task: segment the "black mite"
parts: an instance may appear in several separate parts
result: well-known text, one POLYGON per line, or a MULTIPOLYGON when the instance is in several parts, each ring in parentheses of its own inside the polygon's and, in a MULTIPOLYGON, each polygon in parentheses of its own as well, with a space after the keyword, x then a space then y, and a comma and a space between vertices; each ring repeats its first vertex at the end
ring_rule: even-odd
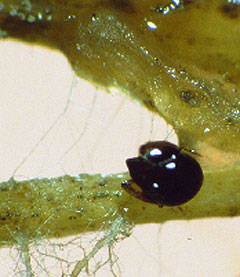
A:
POLYGON ((132 180, 127 181, 122 184, 123 188, 129 193, 137 198, 147 202, 159 205, 160 207, 167 206, 177 206, 185 203, 192 199, 199 191, 202 185, 203 179, 203 174, 199 163, 184 150, 173 144, 166 141, 157 141, 153 142, 149 142, 143 145, 139 149, 139 155, 140 156, 125 160, 132 180), (140 191, 133 188, 134 183, 142 190, 140 191))

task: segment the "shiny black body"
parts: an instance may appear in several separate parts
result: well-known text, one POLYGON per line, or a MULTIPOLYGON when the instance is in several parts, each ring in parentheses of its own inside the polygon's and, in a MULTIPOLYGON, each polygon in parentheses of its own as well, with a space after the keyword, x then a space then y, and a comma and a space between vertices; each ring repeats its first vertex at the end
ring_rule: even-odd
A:
MULTIPOLYGON (((141 193, 136 192, 136 197, 140 198, 144 201, 149 202, 163 206, 175 206, 183 204, 189 201, 197 194, 201 187, 203 179, 203 174, 199 163, 191 156, 177 146, 166 141, 157 141, 153 142, 149 142, 141 146, 139 150, 139 157, 131 158, 126 161, 132 181, 138 185, 141 189, 141 193)), ((131 194, 134 194, 134 190, 131 187, 131 194)))

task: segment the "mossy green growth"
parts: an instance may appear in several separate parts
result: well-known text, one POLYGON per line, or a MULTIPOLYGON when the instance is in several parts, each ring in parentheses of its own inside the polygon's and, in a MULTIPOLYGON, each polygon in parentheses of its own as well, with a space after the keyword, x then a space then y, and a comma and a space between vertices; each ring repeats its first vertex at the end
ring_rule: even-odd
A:
MULTIPOLYGON (((199 194, 192 201, 178 208, 166 208, 160 209, 156 206, 139 202, 122 192, 120 179, 112 174, 111 183, 117 185, 121 195, 116 206, 120 212, 128 208, 127 218, 137 223, 160 222, 175 218, 189 218, 216 216, 231 216, 239 214, 239 198, 240 186, 239 157, 240 97, 239 93, 240 57, 239 5, 220 0, 204 1, 183 1, 182 5, 166 14, 157 12, 153 9, 158 5, 158 1, 133 0, 80 1, 76 0, 62 1, 56 0, 32 1, 27 10, 22 1, 1 0, 0 26, 9 36, 33 43, 38 43, 59 49, 66 55, 77 75, 106 88, 117 87, 137 100, 171 124, 178 135, 180 146, 189 149, 193 149, 199 154, 198 159, 204 171, 204 184, 199 194), (144 208, 139 217, 134 216, 144 208)), ((2 230, 6 230, 7 225, 13 235, 29 228, 29 239, 37 234, 32 220, 41 224, 57 214, 55 210, 65 214, 69 207, 58 209, 72 195, 68 192, 69 177, 62 177, 67 188, 65 199, 60 201, 56 199, 58 189, 53 190, 42 180, 31 181, 32 186, 26 182, 18 184, 10 189, 13 183, 1 184, 9 193, 20 189, 21 193, 5 198, 1 195, 2 230), (32 211, 29 205, 22 209, 24 215, 22 219, 18 220, 17 206, 25 196, 37 198, 34 194, 34 188, 43 189, 45 195, 51 194, 54 200, 45 202, 47 198, 44 195, 32 211), (14 213, 14 223, 4 224, 9 221, 8 208, 14 213), (25 213, 32 216, 30 221, 26 220, 25 213), (38 207, 41 211, 42 219, 38 214, 38 207), (13 201, 11 197, 18 198, 13 201)), ((87 205, 93 217, 98 215, 98 205, 87 205)), ((87 175, 87 185, 90 196, 93 188, 88 178, 100 178, 87 175)), ((73 216, 80 217, 75 207, 73 214, 66 214, 68 218, 73 216)), ((84 222, 79 228, 80 232, 86 230, 84 222)), ((103 200, 113 201, 109 194, 103 200)), ((49 236, 58 235, 49 229, 49 236)), ((80 211, 83 202, 79 200, 80 211)), ((47 181, 50 185, 55 179, 47 181)), ((7 193, 3 188, 0 193, 7 193)), ((91 227, 97 229, 99 224, 91 227)), ((77 231, 72 227, 73 233, 77 231)))

